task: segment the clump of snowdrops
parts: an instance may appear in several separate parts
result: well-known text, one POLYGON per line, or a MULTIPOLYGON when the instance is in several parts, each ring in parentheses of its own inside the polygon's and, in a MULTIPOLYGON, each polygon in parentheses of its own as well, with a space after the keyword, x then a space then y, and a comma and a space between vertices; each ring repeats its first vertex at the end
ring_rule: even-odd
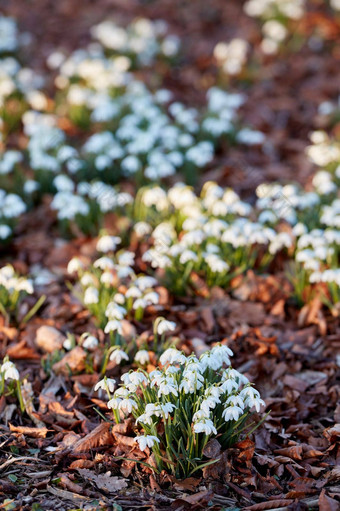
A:
POLYGON ((138 320, 142 320, 146 308, 151 305, 157 305, 159 301, 159 295, 154 289, 158 281, 153 277, 142 274, 135 274, 134 265, 135 254, 130 251, 122 250, 116 251, 117 246, 122 240, 116 236, 104 235, 98 241, 97 248, 103 255, 94 261, 93 265, 86 267, 79 258, 73 258, 68 265, 68 272, 77 274, 79 285, 74 287, 74 292, 95 317, 100 327, 104 329, 105 333, 111 333, 116 336, 122 336, 122 320, 128 317, 134 317, 138 320))
POLYGON ((140 450, 153 453, 158 471, 164 470, 178 477, 188 477, 209 464, 204 458, 204 448, 210 439, 216 438, 222 448, 227 448, 237 442, 241 434, 252 427, 246 422, 254 409, 259 412, 261 406, 265 404, 257 390, 251 385, 246 377, 231 367, 230 362, 231 351, 227 346, 218 344, 211 351, 205 352, 198 360, 195 355, 185 356, 183 352, 170 348, 161 354, 159 367, 150 373, 140 369, 123 374, 121 385, 114 392, 115 380, 105 378, 97 383, 94 390, 103 389, 108 393, 108 408, 112 410, 115 423, 119 422, 130 416, 134 418, 135 441, 140 450))
POLYGON ((14 363, 10 361, 7 355, 3 360, 2 364, 0 367, 0 396, 5 395, 14 396, 19 400, 20 409, 22 413, 25 411, 25 406, 22 395, 19 371, 17 369, 14 363))
MULTIPOLYGON (((25 296, 32 295, 34 291, 33 282, 31 279, 17 274, 12 266, 8 264, 0 269, 0 311, 9 323, 11 319, 18 320, 19 308, 25 296)), ((39 298, 35 304, 26 314, 22 320, 22 322, 26 322, 34 315, 44 302, 46 297, 44 295, 39 298)))

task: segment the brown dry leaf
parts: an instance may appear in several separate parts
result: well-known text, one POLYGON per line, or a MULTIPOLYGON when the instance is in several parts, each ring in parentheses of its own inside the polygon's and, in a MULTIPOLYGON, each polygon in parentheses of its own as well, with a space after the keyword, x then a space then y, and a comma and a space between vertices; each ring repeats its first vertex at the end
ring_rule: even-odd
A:
POLYGON ((298 446, 293 446, 281 449, 278 449, 273 452, 276 454, 282 455, 297 460, 302 460, 303 447, 296 445, 298 446))
POLYGON ((285 508, 294 502, 292 499, 279 499, 277 500, 273 500, 256 504, 249 506, 244 508, 244 511, 263 511, 280 508, 285 508))
POLYGON ((325 489, 324 488, 321 492, 319 499, 319 511, 338 511, 339 509, 339 501, 336 500, 330 497, 325 493, 325 489))
POLYGON ((65 376, 70 376, 70 370, 72 374, 73 373, 84 371, 85 369, 86 352, 79 346, 77 346, 68 353, 58 362, 53 365, 53 371, 57 374, 61 374, 65 376))
POLYGON ((340 436, 340 423, 339 424, 335 424, 333 427, 328 428, 324 430, 323 435, 328 439, 330 443, 335 443, 338 439, 340 436))
POLYGON ((99 425, 90 433, 80 440, 76 442, 72 450, 73 453, 79 453, 86 452, 91 449, 101 446, 113 444, 113 438, 110 431, 111 426, 109 422, 104 422, 99 425))
POLYGON ((176 489, 180 491, 194 491, 196 487, 200 484, 201 480, 202 479, 197 479, 193 477, 189 477, 181 481, 175 480, 173 482, 175 490, 176 489))
POLYGON ((26 435, 33 438, 46 438, 46 436, 49 430, 45 427, 36 428, 32 427, 20 426, 15 426, 11 424, 9 424, 10 430, 11 432, 26 435))
POLYGON ((183 503, 191 504, 191 509, 196 509, 196 505, 198 505, 200 509, 206 509, 205 505, 213 498, 214 494, 211 490, 204 490, 189 496, 182 496, 181 498, 177 499, 172 503, 171 508, 175 510, 182 509, 183 503))
POLYGON ((19 360, 23 359, 34 360, 40 360, 40 356, 37 352, 27 345, 26 341, 22 340, 14 345, 12 345, 7 348, 7 352, 6 352, 10 359, 19 360))
POLYGON ((94 482, 98 489, 101 489, 109 493, 114 493, 123 489, 127 487, 127 483, 126 479, 115 476, 111 476, 111 473, 106 474, 102 474, 98 475, 94 472, 84 468, 84 469, 80 468, 82 469, 78 469, 79 474, 87 480, 94 482))
POLYGON ((84 492, 82 486, 71 481, 66 474, 60 474, 59 477, 60 477, 60 481, 63 487, 66 488, 66 489, 79 494, 84 492))
POLYGON ((204 447, 203 452, 204 456, 210 459, 216 458, 220 455, 221 451, 221 446, 217 439, 211 439, 211 440, 207 442, 206 446, 204 447))
POLYGON ((88 469, 94 467, 95 465, 95 461, 83 459, 79 459, 74 461, 73 461, 68 468, 70 469, 68 470, 73 470, 77 469, 86 468, 88 469))

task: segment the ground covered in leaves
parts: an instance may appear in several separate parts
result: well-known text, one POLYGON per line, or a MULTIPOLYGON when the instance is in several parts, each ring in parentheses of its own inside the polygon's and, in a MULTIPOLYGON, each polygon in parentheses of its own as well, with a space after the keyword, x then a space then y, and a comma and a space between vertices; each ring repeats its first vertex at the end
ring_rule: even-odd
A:
MULTIPOLYGON (((35 264, 47 269, 46 280, 42 279, 39 292, 47 297, 40 311, 26 324, 10 325, 0 316, 0 359, 8 355, 19 370, 31 408, 22 416, 14 399, 0 397, 0 509, 36 510, 43 509, 173 510, 230 509, 303 511, 310 509, 339 510, 340 494, 339 442, 340 434, 339 374, 340 331, 339 318, 323 305, 318 297, 299 309, 293 299, 279 259, 270 274, 260 275, 251 270, 235 280, 228 291, 216 286, 209 290, 204 281, 197 276, 195 294, 175 298, 164 286, 156 289, 162 299, 157 307, 149 307, 142 322, 135 319, 130 322, 128 336, 139 335, 152 339, 152 323, 157 314, 176 322, 180 348, 188 354, 193 350, 199 355, 215 341, 225 342, 234 352, 233 365, 253 382, 265 401, 268 415, 255 434, 222 453, 213 442, 205 451, 207 459, 220 458, 198 475, 180 481, 164 472, 156 476, 144 462, 148 458, 131 444, 131 420, 115 426, 106 421, 106 403, 91 391, 99 378, 99 362, 89 370, 81 347, 75 348, 60 360, 55 360, 44 343, 52 338, 60 348, 68 331, 76 336, 91 331, 103 344, 104 332, 96 327, 90 314, 69 290, 66 267, 72 257, 80 255, 88 261, 95 257, 97 240, 80 235, 70 240, 61 239, 55 217, 46 202, 21 217, 11 244, 1 249, 1 264, 12 263, 20 274, 28 275, 35 264)), ((315 31, 324 42, 317 51, 305 43, 297 52, 284 48, 275 56, 262 56, 260 69, 253 69, 238 82, 236 78, 227 78, 230 89, 246 88, 248 99, 242 109, 243 122, 264 133, 270 142, 268 152, 255 147, 231 147, 225 152, 221 151, 200 179, 200 184, 211 179, 223 186, 233 187, 246 200, 263 181, 298 181, 308 189, 315 169, 304 153, 310 131, 321 127, 336 135, 340 125, 330 124, 317 109, 324 100, 336 101, 340 82, 339 47, 335 43, 340 37, 339 17, 332 16, 321 1, 310 1, 299 30, 307 37, 315 31)), ((4 2, 4 13, 17 18, 20 29, 31 33, 32 68, 43 69, 45 59, 56 46, 72 50, 88 42, 88 28, 109 16, 124 25, 137 16, 165 19, 173 32, 181 37, 185 55, 177 67, 162 76, 162 85, 172 91, 177 99, 196 105, 202 104, 205 89, 213 83, 216 71, 212 59, 213 48, 220 41, 243 36, 257 52, 262 37, 258 23, 243 12, 243 2, 215 0, 210 2, 156 1, 35 1, 28 11, 26 1, 4 2)), ((121 368, 109 363, 107 374, 118 380, 121 368)), ((105 219, 105 226, 114 232, 117 219, 113 213, 105 219)), ((143 272, 146 266, 137 252, 135 266, 143 272)), ((22 319, 28 310, 26 302, 19 314, 22 319)), ((135 249, 133 238, 126 248, 135 249)))

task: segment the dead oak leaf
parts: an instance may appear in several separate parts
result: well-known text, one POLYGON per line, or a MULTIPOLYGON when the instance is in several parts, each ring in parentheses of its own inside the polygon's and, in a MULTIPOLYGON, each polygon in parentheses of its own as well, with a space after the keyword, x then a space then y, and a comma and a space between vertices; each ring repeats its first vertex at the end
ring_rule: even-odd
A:
POLYGON ((11 424, 9 424, 10 430, 11 432, 25 435, 34 438, 45 438, 49 430, 45 427, 38 427, 40 428, 21 426, 15 426, 11 424))
POLYGON ((75 443, 72 452, 75 453, 79 453, 86 452, 90 449, 106 445, 113 445, 113 438, 110 432, 111 425, 107 422, 104 422, 99 425, 90 433, 80 440, 75 443))
POLYGON ((109 493, 114 493, 123 489, 127 487, 127 483, 126 479, 115 476, 111 476, 111 473, 105 474, 100 474, 98 475, 94 472, 85 468, 76 469, 84 479, 92 481, 96 486, 97 488, 105 491, 109 493))

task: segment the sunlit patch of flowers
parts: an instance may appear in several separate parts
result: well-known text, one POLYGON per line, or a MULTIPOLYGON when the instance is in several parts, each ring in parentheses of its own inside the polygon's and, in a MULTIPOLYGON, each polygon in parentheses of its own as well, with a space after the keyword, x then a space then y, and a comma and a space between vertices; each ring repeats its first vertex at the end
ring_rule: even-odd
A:
POLYGON ((67 266, 70 274, 76 273, 79 281, 75 291, 83 303, 92 313, 106 333, 121 336, 123 332, 122 327, 122 320, 129 316, 141 320, 147 307, 151 305, 157 305, 159 301, 159 294, 153 289, 157 284, 157 280, 151 276, 135 273, 134 268, 135 253, 124 250, 116 251, 117 246, 121 243, 120 237, 105 235, 98 240, 97 249, 105 254, 94 261, 93 265, 87 267, 77 258, 72 259, 67 266))
POLYGON ((290 25, 295 22, 301 19, 305 11, 305 0, 247 0, 243 7, 246 14, 252 17, 260 18, 262 22, 262 30, 263 38, 261 45, 263 52, 267 54, 273 54, 277 53, 280 47, 290 34, 290 25))
POLYGON ((220 42, 215 46, 214 51, 214 56, 216 60, 217 66, 221 69, 224 74, 233 76, 235 75, 239 75, 242 71, 247 62, 247 56, 249 49, 249 45, 247 41, 243 39, 239 38, 235 38, 228 42, 220 42))
POLYGON ((11 265, 6 265, 0 269, 0 312, 6 317, 10 317, 17 314, 20 303, 25 296, 34 292, 33 283, 29 278, 19 276, 11 265))
POLYGON ((16 194, 12 193, 6 193, 6 191, 0 188, 0 241, 4 240, 4 241, 11 237, 13 233, 13 229, 17 220, 20 216, 20 215, 26 211, 26 206, 21 197, 16 194))
POLYGON ((196 196, 190 188, 182 184, 178 184, 171 188, 167 194, 157 187, 146 189, 140 199, 137 211, 140 219, 153 222, 153 212, 159 211, 164 220, 157 225, 150 235, 154 244, 143 255, 143 260, 166 275, 166 284, 175 292, 186 292, 191 284, 193 273, 203 276, 209 286, 227 286, 235 275, 242 273, 249 267, 253 267, 258 259, 259 267, 268 263, 271 255, 281 248, 282 243, 268 254, 268 246, 272 246, 277 237, 275 230, 249 218, 252 214, 252 207, 247 203, 243 202, 233 190, 220 187, 215 183, 210 182, 205 184, 200 196, 196 196), (168 215, 165 220, 165 211, 168 215))
MULTIPOLYGON (((208 89, 206 107, 199 110, 174 100, 170 91, 163 89, 153 91, 136 76, 135 70, 150 66, 158 59, 171 59, 177 55, 179 44, 177 36, 169 35, 165 22, 137 19, 124 29, 107 20, 94 27, 91 32, 96 42, 67 56, 57 50, 47 58, 47 64, 55 74, 56 93, 52 100, 44 93, 44 79, 27 68, 22 68, 16 58, 4 54, 0 74, 0 106, 2 110, 2 128, 4 140, 9 132, 22 126, 27 148, 18 150, 6 149, 0 158, 0 193, 0 209, 7 195, 14 198, 13 189, 18 194, 17 203, 21 200, 27 209, 38 202, 46 193, 54 195, 51 205, 62 225, 63 234, 95 234, 106 211, 119 210, 132 202, 130 194, 112 187, 124 178, 132 179, 139 185, 146 181, 160 181, 180 172, 187 182, 194 182, 199 171, 213 161, 216 148, 223 139, 235 140, 237 110, 246 99, 242 94, 229 93, 215 87, 208 89), (79 143, 73 132, 85 129, 89 134, 79 143)), ((19 45, 13 43, 17 29, 12 19, 0 18, 3 22, 4 47, 13 52, 19 45)), ((247 129, 237 133, 236 140, 241 144, 263 143, 263 134, 247 129)), ((0 239, 7 239, 12 231, 12 226, 0 213, 0 239)))
POLYGON ((0 396, 6 395, 12 395, 16 396, 19 402, 21 412, 23 413, 25 411, 25 407, 24 402, 22 396, 19 372, 14 363, 10 361, 8 357, 5 357, 0 367, 0 396))
MULTIPOLYGON (((227 346, 218 344, 211 351, 204 353, 198 360, 195 355, 186 356, 181 352, 173 348, 168 349, 160 356, 160 366, 149 374, 142 370, 130 371, 122 376, 123 382, 113 394, 112 389, 108 392, 109 400, 107 406, 113 411, 115 422, 120 422, 124 417, 133 416, 135 420, 136 444, 142 451, 153 451, 158 471, 164 469, 178 477, 189 476, 206 466, 203 450, 209 440, 215 437, 224 449, 235 443, 246 428, 246 423, 252 410, 260 411, 261 406, 265 404, 257 390, 251 385, 246 377, 230 366, 230 357, 233 353, 227 346)), ((108 390, 106 380, 96 386, 108 390)))

